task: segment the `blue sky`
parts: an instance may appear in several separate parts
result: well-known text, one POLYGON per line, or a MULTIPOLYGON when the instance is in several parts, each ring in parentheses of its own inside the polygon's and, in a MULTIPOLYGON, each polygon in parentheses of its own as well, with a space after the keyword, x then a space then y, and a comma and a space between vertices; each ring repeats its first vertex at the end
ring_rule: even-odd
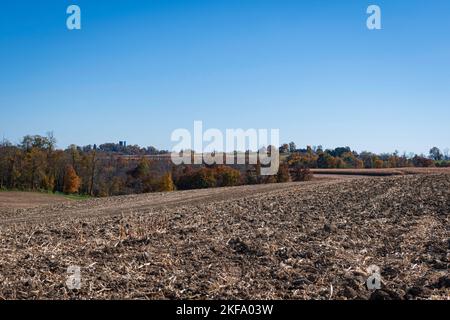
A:
POLYGON ((130 144, 171 148, 170 133, 177 128, 192 129, 194 120, 202 120, 205 128, 279 128, 282 141, 294 141, 299 145, 350 146, 357 150, 426 152, 433 146, 450 147, 450 2, 446 0, 392 0, 388 1, 338 0, 291 1, 287 0, 153 0, 148 1, 126 0, 18 1, 1 2, 0 9, 0 134, 17 143, 24 134, 42 134, 54 130, 60 147, 126 140, 130 144), (69 31, 66 27, 66 7, 71 4, 80 5, 82 12, 82 31, 69 31), (369 31, 366 27, 366 10, 369 4, 378 4, 382 10, 382 31, 369 31))

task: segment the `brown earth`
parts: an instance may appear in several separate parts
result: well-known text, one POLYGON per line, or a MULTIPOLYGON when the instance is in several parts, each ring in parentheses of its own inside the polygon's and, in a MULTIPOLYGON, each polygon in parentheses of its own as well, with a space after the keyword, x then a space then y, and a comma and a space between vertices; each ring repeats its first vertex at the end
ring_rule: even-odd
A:
POLYGON ((408 167, 404 168, 393 168, 371 169, 310 169, 314 174, 319 176, 324 175, 340 175, 371 176, 385 176, 400 175, 423 174, 450 174, 450 168, 439 168, 435 167, 429 168, 425 168, 408 167))
POLYGON ((38 206, 53 204, 58 203, 66 203, 71 201, 65 198, 49 194, 31 192, 0 192, 0 210, 7 208, 30 208, 38 206))
POLYGON ((233 299, 417 299, 449 299, 450 205, 450 175, 439 174, 347 179, 326 179, 305 183, 294 183, 176 192, 97 199, 24 209, 0 208, 0 299, 88 299, 175 299, 179 298, 202 299, 218 298, 233 299), (66 287, 67 269, 71 265, 81 266, 82 286, 80 290, 70 290, 66 287), (369 275, 367 269, 371 264, 380 267, 382 289, 374 292, 368 290, 365 283, 369 275))

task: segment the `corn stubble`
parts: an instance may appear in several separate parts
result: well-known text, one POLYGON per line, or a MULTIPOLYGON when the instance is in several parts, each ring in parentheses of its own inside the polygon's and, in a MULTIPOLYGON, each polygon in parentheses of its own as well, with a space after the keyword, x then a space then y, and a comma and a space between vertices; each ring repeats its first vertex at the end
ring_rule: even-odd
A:
POLYGON ((210 190, 196 190, 177 193, 133 196, 89 200, 80 203, 60 204, 23 210, 0 209, 0 299, 217 299, 449 299, 449 246, 450 176, 445 174, 335 180, 323 182, 290 183, 272 186, 250 186, 210 190), (367 269, 371 265, 380 266, 382 289, 374 292, 366 289, 367 269), (71 265, 81 266, 82 284, 81 289, 68 290, 66 268, 71 265))

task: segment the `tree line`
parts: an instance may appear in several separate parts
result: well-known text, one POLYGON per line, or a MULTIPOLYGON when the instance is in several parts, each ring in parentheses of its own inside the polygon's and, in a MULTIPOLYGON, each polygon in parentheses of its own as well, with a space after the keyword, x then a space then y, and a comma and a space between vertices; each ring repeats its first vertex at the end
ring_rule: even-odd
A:
POLYGON ((297 149, 294 142, 288 144, 284 144, 279 148, 280 153, 288 155, 288 162, 291 164, 301 164, 309 168, 354 168, 358 169, 383 168, 418 167, 450 167, 450 154, 448 148, 443 152, 437 147, 430 148, 429 156, 413 154, 404 154, 400 155, 398 151, 392 153, 377 154, 366 151, 360 152, 352 151, 350 147, 340 147, 333 149, 325 149, 321 146, 313 147, 309 146, 304 149, 297 149))
POLYGON ((307 147, 303 149, 297 149, 295 143, 283 144, 280 148, 282 159, 278 173, 273 176, 264 176, 260 174, 261 164, 249 165, 189 165, 173 166, 169 157, 164 161, 149 159, 148 155, 167 154, 167 151, 160 151, 153 147, 144 148, 110 143, 98 146, 94 145, 81 147, 72 145, 63 150, 56 148, 56 140, 51 133, 46 136, 25 136, 19 144, 15 145, 7 141, 0 142, 0 190, 27 190, 89 195, 98 197, 153 192, 232 186, 250 184, 272 183, 294 181, 304 181, 312 178, 309 168, 372 168, 450 166, 450 160, 447 152, 442 153, 438 148, 432 148, 429 155, 401 155, 397 153, 377 155, 369 152, 358 153, 347 147, 325 150, 321 147, 307 147))

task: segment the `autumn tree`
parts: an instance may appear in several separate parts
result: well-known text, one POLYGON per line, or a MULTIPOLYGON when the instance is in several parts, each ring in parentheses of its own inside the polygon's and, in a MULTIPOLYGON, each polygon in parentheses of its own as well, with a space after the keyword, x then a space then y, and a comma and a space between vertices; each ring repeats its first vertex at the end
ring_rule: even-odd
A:
POLYGON ((247 166, 243 180, 244 184, 249 185, 253 185, 258 183, 258 178, 256 170, 256 167, 253 165, 252 165, 247 166))
POLYGON ((146 157, 142 157, 136 167, 128 172, 128 180, 127 185, 136 193, 145 193, 153 191, 157 182, 154 177, 151 176, 151 162, 146 157))
POLYGON ((342 160, 346 163, 347 167, 354 168, 363 168, 364 166, 364 162, 360 159, 357 158, 357 154, 356 154, 353 152, 346 152, 341 155, 342 160))
POLYGON ((89 191, 89 195, 93 195, 94 183, 95 175, 97 160, 97 154, 95 148, 94 150, 89 153, 91 153, 90 156, 91 160, 90 161, 90 176, 89 191))
POLYGON ((139 162, 135 169, 132 172, 131 170, 131 174, 134 178, 138 179, 141 179, 145 177, 150 174, 150 168, 151 164, 149 160, 146 158, 142 158, 139 162))
POLYGON ((165 173, 162 177, 159 184, 159 190, 157 191, 163 192, 174 191, 175 189, 175 185, 172 178, 172 174, 169 172, 167 173, 165 173))
POLYGON ((200 168, 195 170, 186 170, 186 172, 178 177, 177 181, 175 182, 178 189, 184 190, 191 189, 198 189, 215 187, 217 182, 215 177, 214 172, 211 168, 200 168))
POLYGON ((308 181, 312 180, 313 176, 310 169, 309 168, 298 165, 299 166, 295 166, 293 170, 293 180, 296 181, 308 181))
POLYGON ((235 186, 239 184, 241 179, 240 172, 237 170, 227 166, 218 166, 218 167, 214 169, 214 175, 216 180, 217 186, 222 187, 231 186, 235 186))
POLYGON ((435 166, 435 165, 434 161, 421 155, 416 155, 412 160, 414 166, 419 167, 431 167, 435 166))
POLYGON ((280 183, 289 182, 291 179, 289 172, 289 166, 286 164, 288 163, 281 163, 276 177, 277 177, 276 182, 280 183))
POLYGON ((63 192, 67 194, 70 194, 77 193, 79 189, 81 184, 81 180, 76 173, 72 165, 67 165, 66 167, 64 179, 64 187, 63 192))
POLYGON ((323 152, 321 153, 320 153, 318 158, 317 160, 317 164, 318 168, 336 168, 336 159, 327 152, 323 152))
POLYGON ((42 188, 42 182, 46 175, 47 160, 45 152, 43 150, 36 147, 32 147, 29 149, 24 150, 22 156, 20 160, 21 173, 20 178, 21 189, 35 190, 42 188))

